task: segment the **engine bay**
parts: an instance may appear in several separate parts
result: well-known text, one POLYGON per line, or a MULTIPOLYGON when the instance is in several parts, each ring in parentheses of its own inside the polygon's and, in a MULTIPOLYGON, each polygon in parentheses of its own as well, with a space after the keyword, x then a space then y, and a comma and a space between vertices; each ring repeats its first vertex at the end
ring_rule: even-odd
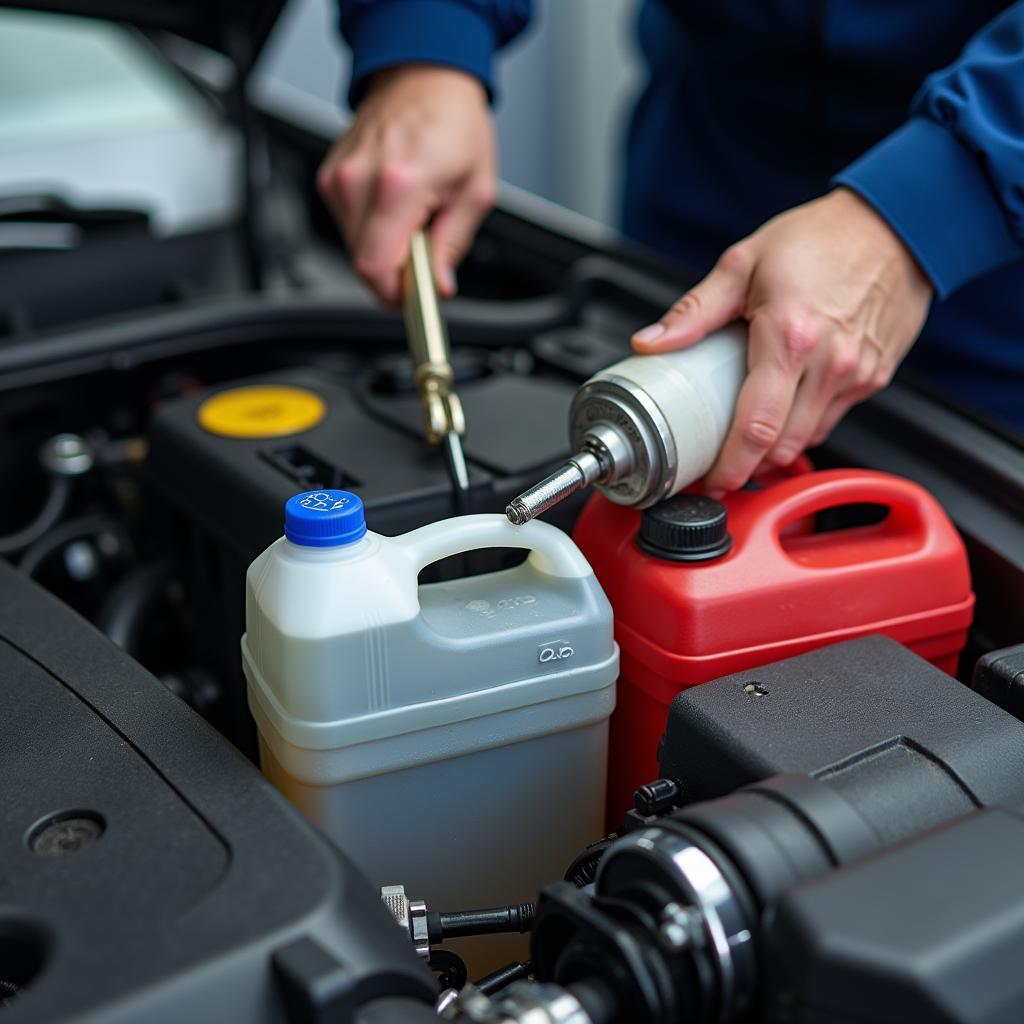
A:
MULTIPOLYGON (((364 656, 376 673, 359 720, 396 711, 402 680, 456 702, 460 675, 507 689, 524 680, 511 639, 523 636, 531 673, 551 690, 524 710, 515 738, 493 725, 512 705, 489 706, 478 735, 453 754, 470 713, 436 720, 456 777, 412 757, 400 783, 326 814, 329 783, 304 780, 301 798, 258 731, 239 645, 259 598, 246 570, 281 538, 286 502, 301 494, 353 493, 381 546, 453 518, 489 516, 569 457, 568 407, 582 382, 628 353, 628 334, 671 302, 686 272, 511 192, 486 222, 446 312, 466 424, 467 493, 454 492, 438 451, 427 446, 401 316, 373 305, 358 285, 311 184, 326 138, 263 109, 255 126, 268 157, 255 242, 251 223, 227 221, 168 280, 99 303, 48 301, 65 275, 81 284, 83 259, 113 274, 146 231, 146 217, 121 210, 86 216, 90 253, 0 253, 33 287, 0 289, 0 469, 7 497, 0 521, 0 661, 3 852, 0 856, 0 1021, 411 1022, 442 1019, 483 1024, 668 1024, 685 1021, 1008 1023, 1024 1015, 1024 906, 1017 895, 1023 824, 1024 458, 1018 439, 903 379, 856 411, 799 467, 723 499, 721 531, 688 561, 668 550, 693 507, 641 514, 580 492, 550 513, 549 563, 570 548, 596 575, 592 590, 544 578, 530 544, 428 545, 407 582, 429 631, 444 641, 400 663, 371 613, 351 655, 326 657, 315 683, 333 685, 364 656), (618 697, 596 697, 570 681, 611 662, 603 643, 622 652, 618 697), (491 897, 448 904, 471 875, 491 897), (391 855, 417 868, 391 878, 391 855)), ((83 220, 60 203, 0 208, 0 223, 83 220)), ((331 585, 317 604, 371 609, 373 586, 353 573, 350 592, 331 585)), ((365 783, 398 748, 386 746, 350 778, 365 783)), ((327 749, 314 730, 292 745, 305 755, 327 749)), ((233 107, 176 66, 220 113, 233 107)), ((299 720, 282 702, 283 731, 299 720)))

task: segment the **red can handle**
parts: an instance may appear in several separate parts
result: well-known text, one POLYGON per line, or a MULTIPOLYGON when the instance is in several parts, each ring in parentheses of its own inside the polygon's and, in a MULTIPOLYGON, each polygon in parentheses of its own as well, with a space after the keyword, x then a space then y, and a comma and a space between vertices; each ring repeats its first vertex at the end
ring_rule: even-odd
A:
MULTIPOLYGON (((876 504, 890 509, 886 519, 873 528, 879 540, 900 539, 900 554, 926 547, 933 532, 935 502, 927 492, 915 483, 889 474, 860 470, 828 470, 800 477, 776 485, 763 494, 764 507, 759 508, 750 529, 751 539, 765 550, 773 550, 790 562, 795 561, 781 543, 781 531, 791 522, 831 508, 853 504, 876 504)), ((834 533, 814 535, 826 546, 831 537, 838 545, 846 542, 850 532, 841 530, 834 533)), ((896 552, 890 549, 879 549, 877 557, 892 557, 896 552)))

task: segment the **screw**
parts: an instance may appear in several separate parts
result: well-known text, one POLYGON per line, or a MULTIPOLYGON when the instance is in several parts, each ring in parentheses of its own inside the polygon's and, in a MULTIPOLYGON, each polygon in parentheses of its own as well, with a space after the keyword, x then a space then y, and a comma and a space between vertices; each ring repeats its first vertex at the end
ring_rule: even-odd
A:
POLYGON ((452 988, 448 988, 441 993, 438 998, 436 1004, 436 1012, 440 1017, 444 1017, 446 1013, 450 1009, 454 1012, 458 1011, 460 998, 459 991, 452 988))
POLYGON ((674 901, 664 906, 660 931, 663 938, 674 950, 679 951, 692 946, 699 945, 703 916, 696 907, 680 905, 674 901))
POLYGON ((64 564, 69 576, 78 583, 87 582, 95 578, 100 570, 100 562, 96 549, 86 539, 73 542, 66 547, 63 554, 64 564))
POLYGON ((30 849, 38 855, 49 857, 62 857, 79 851, 101 837, 105 829, 103 821, 99 816, 88 812, 76 812, 71 815, 60 815, 45 822, 34 830, 29 839, 30 849))

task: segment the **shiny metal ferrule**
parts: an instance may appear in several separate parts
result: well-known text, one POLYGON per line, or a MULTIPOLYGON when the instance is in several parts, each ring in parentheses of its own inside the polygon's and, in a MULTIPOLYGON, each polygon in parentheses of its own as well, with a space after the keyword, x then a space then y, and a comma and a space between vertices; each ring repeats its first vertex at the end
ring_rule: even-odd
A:
POLYGON ((629 453, 629 458, 618 460, 623 469, 596 485, 607 498, 616 503, 645 508, 668 496, 675 478, 678 462, 674 437, 662 412, 646 393, 631 381, 612 373, 599 374, 585 383, 575 395, 570 411, 570 442, 575 447, 581 447, 585 439, 603 431, 613 430, 629 453))
POLYGON ((575 454, 558 470, 514 499, 506 509, 506 515, 514 525, 523 525, 562 501, 580 489, 600 479, 604 471, 600 458, 589 450, 584 449, 575 454))
POLYGON ((418 956, 424 959, 429 959, 431 951, 427 918, 427 907, 423 900, 409 900, 403 884, 381 886, 380 895, 382 901, 411 941, 418 956))
POLYGON ((718 1006, 717 1020, 728 1021, 747 1007, 756 984, 757 956, 752 927, 744 900, 737 895, 728 877, 711 854, 695 842, 673 831, 656 826, 632 832, 616 841, 603 856, 595 881, 595 889, 600 896, 614 894, 622 879, 633 880, 641 863, 644 870, 657 870, 676 894, 676 900, 665 907, 660 932, 668 944, 707 958, 715 979, 715 1000, 718 1006), (693 942, 694 932, 700 935, 699 941, 693 942))
POLYGON ((633 470, 634 452, 618 429, 608 424, 598 423, 581 438, 580 449, 559 470, 519 496, 507 507, 506 514, 513 525, 520 525, 531 520, 586 486, 611 483, 633 470))
POLYGON ((674 438, 662 412, 643 390, 627 379, 609 373, 598 375, 585 383, 575 395, 570 411, 570 440, 577 453, 559 470, 513 500, 505 511, 512 524, 520 525, 534 518, 585 486, 594 484, 610 501, 645 508, 668 496, 674 483, 678 462, 674 438))

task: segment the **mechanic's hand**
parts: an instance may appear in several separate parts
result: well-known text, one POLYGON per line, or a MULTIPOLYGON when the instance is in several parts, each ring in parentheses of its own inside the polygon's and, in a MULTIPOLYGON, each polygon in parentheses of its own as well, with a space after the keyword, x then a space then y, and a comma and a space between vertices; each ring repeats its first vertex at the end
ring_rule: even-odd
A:
POLYGON ((416 64, 383 71, 374 76, 349 130, 332 148, 318 173, 318 188, 342 230, 357 271, 386 303, 399 304, 401 297, 401 271, 406 261, 411 234, 433 217, 430 233, 438 289, 445 298, 455 294, 455 268, 468 250, 481 220, 492 205, 495 192, 495 142, 485 89, 477 79, 459 70, 416 64))
POLYGON ((870 205, 847 188, 839 188, 826 196, 776 216, 751 235, 726 250, 708 276, 676 302, 660 321, 634 334, 633 346, 638 353, 657 353, 694 345, 711 331, 741 317, 749 321, 749 375, 742 388, 733 423, 720 455, 705 481, 707 489, 737 490, 761 467, 789 465, 807 446, 821 443, 851 406, 885 386, 922 329, 933 293, 933 287, 901 240, 870 205))

